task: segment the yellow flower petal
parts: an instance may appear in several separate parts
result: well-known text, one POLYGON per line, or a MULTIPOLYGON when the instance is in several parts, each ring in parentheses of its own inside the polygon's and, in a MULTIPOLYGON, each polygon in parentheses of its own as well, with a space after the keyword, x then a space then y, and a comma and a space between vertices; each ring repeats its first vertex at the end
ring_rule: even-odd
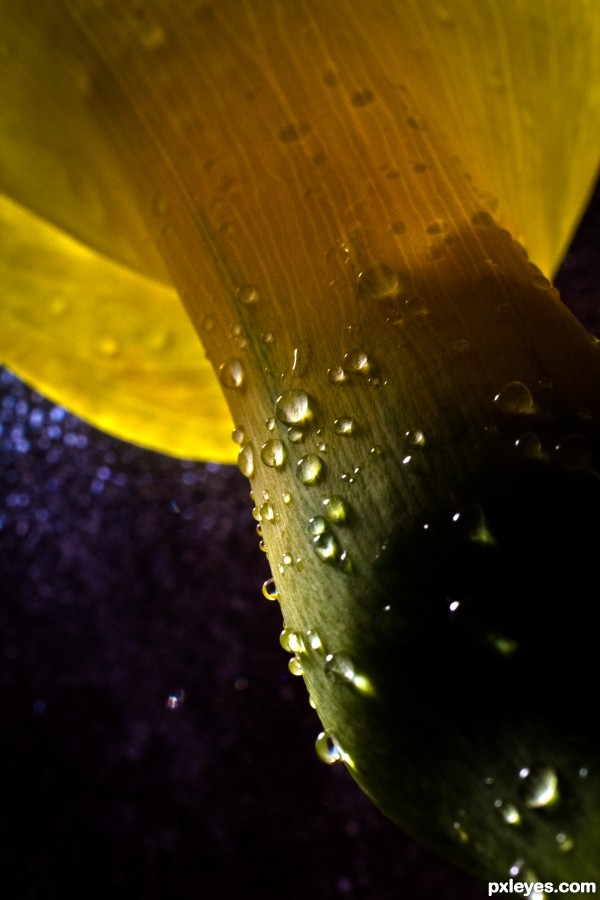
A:
POLYGON ((2 327, 0 331, 0 360, 39 390, 106 431, 153 449, 184 457, 232 462, 231 418, 197 336, 181 306, 175 291, 129 270, 88 249, 5 198, 0 198, 0 282, 2 286, 2 327))

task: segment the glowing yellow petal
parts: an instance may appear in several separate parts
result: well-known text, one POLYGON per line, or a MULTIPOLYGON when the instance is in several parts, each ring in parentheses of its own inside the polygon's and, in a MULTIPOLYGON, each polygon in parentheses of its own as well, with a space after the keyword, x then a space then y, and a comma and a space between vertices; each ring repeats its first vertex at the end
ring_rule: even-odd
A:
POLYGON ((2 286, 2 328, 0 332, 0 360, 25 380, 103 430, 162 452, 185 457, 232 462, 231 420, 216 379, 197 336, 172 289, 130 271, 88 249, 5 198, 0 198, 0 282, 2 286))

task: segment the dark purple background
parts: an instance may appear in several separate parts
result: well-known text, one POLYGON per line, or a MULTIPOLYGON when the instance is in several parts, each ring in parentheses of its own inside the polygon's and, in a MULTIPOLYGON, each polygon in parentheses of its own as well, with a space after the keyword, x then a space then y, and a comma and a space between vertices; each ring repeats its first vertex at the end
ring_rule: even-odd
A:
MULTIPOLYGON (((341 766, 327 767, 317 760, 312 744, 320 726, 300 679, 290 677, 278 639, 281 623, 278 607, 263 600, 259 587, 269 574, 253 528, 247 482, 235 468, 175 461, 108 438, 46 401, 5 372, 1 377, 0 474, 0 894, 8 900, 85 900, 92 897, 150 900, 345 898, 352 900, 477 900, 487 894, 477 883, 413 843, 376 811, 341 766)), ((557 282, 564 296, 593 331, 599 331, 600 195, 598 191, 557 282)))

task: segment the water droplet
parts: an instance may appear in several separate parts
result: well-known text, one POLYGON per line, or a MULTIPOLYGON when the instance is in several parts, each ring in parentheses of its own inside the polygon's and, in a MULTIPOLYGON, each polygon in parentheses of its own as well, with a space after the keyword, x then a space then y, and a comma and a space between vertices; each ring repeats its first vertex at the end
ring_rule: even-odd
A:
POLYGON ((535 410, 535 404, 529 388, 522 382, 516 380, 505 385, 493 398, 493 402, 504 412, 512 414, 532 414, 535 410))
POLYGON ((483 544, 494 544, 495 540, 487 527, 481 508, 476 504, 470 504, 461 511, 453 515, 452 519, 456 528, 456 532, 462 539, 477 542, 483 544))
POLYGON ((344 384, 347 380, 347 375, 345 371, 341 365, 331 366, 327 371, 327 376, 329 381, 334 384, 344 384))
POLYGON ((320 636, 316 630, 308 630, 306 633, 306 644, 308 648, 312 651, 316 653, 322 654, 324 651, 324 647, 320 636))
POLYGON ((589 468, 592 460, 592 449, 587 439, 581 435, 577 434, 573 434, 565 437, 558 443, 555 449, 555 458, 559 465, 571 472, 583 471, 589 468))
POLYGON ((293 564, 293 559, 292 555, 288 552, 284 552, 282 556, 282 560, 285 566, 289 566, 293 564))
POLYGON ((335 536, 329 532, 324 532, 314 537, 312 543, 316 554, 321 560, 328 563, 335 564, 339 561, 341 552, 339 544, 335 536))
POLYGON ((326 731, 321 731, 317 737, 315 743, 315 749, 318 756, 324 763, 330 765, 341 761, 342 755, 338 747, 332 734, 326 731))
POLYGON ((320 482, 324 476, 325 470, 324 464, 319 456, 315 454, 310 454, 300 459, 297 464, 297 476, 302 483, 308 485, 314 485, 320 482))
POLYGON ((329 522, 336 523, 344 523, 348 520, 349 508, 347 502, 341 497, 337 495, 326 498, 322 501, 322 506, 324 510, 325 516, 329 522))
POLYGON ((371 299, 385 299, 395 296, 399 290, 399 280, 398 273, 392 267, 385 263, 381 262, 369 266, 360 272, 357 278, 357 289, 360 296, 371 299))
POLYGON ((275 601, 279 600, 279 594, 275 587, 275 583, 273 578, 270 578, 263 583, 262 588, 262 593, 265 598, 270 601, 275 601))
POLYGON ((272 522, 275 520, 275 512, 274 508, 270 502, 264 502, 260 507, 258 511, 261 522, 265 521, 272 522))
POLYGON ((415 446, 424 446, 425 442, 425 436, 422 430, 418 430, 411 431, 407 431, 405 434, 407 441, 411 444, 415 446))
POLYGON ((542 458, 543 455, 541 442, 539 436, 535 433, 531 431, 525 431, 515 442, 515 447, 519 453, 528 458, 542 458))
POLYGON ((286 458, 286 453, 284 445, 282 441, 278 439, 270 439, 264 443, 261 449, 261 459, 265 465, 274 468, 279 468, 283 466, 286 458))
POLYGON ((289 505, 292 501, 292 495, 288 492, 283 492, 281 496, 284 504, 289 505))
POLYGON ((276 422, 274 417, 270 417, 266 419, 265 424, 267 428, 269 431, 273 431, 275 428, 276 422))
POLYGON ((284 627, 280 635, 280 644, 284 650, 290 653, 296 653, 303 652, 304 648, 302 637, 299 633, 291 629, 284 627))
POLYGON ((275 405, 275 414, 278 420, 284 424, 289 425, 299 425, 304 424, 310 420, 312 414, 309 395, 302 390, 294 389, 289 389, 277 398, 275 405))
POLYGON ((560 832, 556 834, 556 840, 559 850, 563 853, 567 853, 572 851, 574 847, 574 839, 564 832, 560 832))
POLYGON ((471 220, 472 224, 478 227, 487 227, 492 226, 494 222, 493 218, 490 213, 484 210, 480 210, 473 214, 471 220))
POLYGON ((315 536, 323 534, 327 531, 327 524, 325 518, 321 516, 317 516, 309 519, 308 528, 309 533, 311 536, 315 536))
POLYGON ((344 360, 347 370, 357 374, 368 375, 371 368, 370 361, 367 354, 362 350, 356 349, 346 353, 344 360))
POLYGON ((255 472, 254 461, 254 453, 252 443, 244 443, 240 449, 237 462, 239 469, 244 476, 248 478, 252 478, 255 472))
POLYGON ((288 663, 288 668, 291 674, 297 677, 303 676, 303 670, 302 663, 298 656, 293 656, 288 663))
POLYGON ((346 654, 340 653, 326 655, 323 669, 326 676, 330 682, 352 684, 355 679, 355 669, 351 660, 346 654))
POLYGON ((353 434, 356 429, 356 424, 354 419, 350 417, 344 416, 335 420, 334 427, 336 434, 345 436, 353 434))
POLYGON ((245 437, 244 429, 240 425, 233 430, 232 434, 232 438, 234 442, 240 445, 244 443, 245 437))
POLYGON ((169 710, 176 710, 180 709, 183 704, 185 700, 185 692, 182 688, 172 692, 167 699, 166 705, 169 710))
POLYGON ((237 300, 244 305, 250 305, 256 303, 261 298, 258 290, 254 285, 244 284, 239 287, 237 291, 237 300))
POLYGON ((363 107, 371 104, 375 99, 374 93, 370 89, 366 88, 354 92, 351 97, 351 102, 354 107, 363 107))
POLYGON ((521 822, 521 817, 517 808, 511 803, 504 803, 500 800, 496 800, 494 804, 498 811, 503 821, 510 825, 519 825, 521 822))
POLYGON ((219 367, 218 374, 220 380, 223 386, 229 389, 237 389, 243 384, 244 378, 244 370, 242 362, 237 358, 231 358, 225 362, 219 367))
POLYGON ((531 767, 524 767, 519 772, 524 802, 530 809, 538 809, 548 807, 557 801, 559 796, 558 777, 555 770, 551 766, 545 765, 536 765, 531 767))

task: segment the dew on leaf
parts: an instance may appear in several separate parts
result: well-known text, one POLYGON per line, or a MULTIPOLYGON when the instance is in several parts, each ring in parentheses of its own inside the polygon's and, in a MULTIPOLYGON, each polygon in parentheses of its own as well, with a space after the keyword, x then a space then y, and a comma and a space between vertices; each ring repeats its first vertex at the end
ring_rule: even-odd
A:
POLYGON ((242 284, 237 291, 237 300, 244 305, 250 305, 256 303, 260 298, 259 292, 255 285, 248 284, 242 284))
POLYGON ((255 472, 253 447, 251 443, 247 442, 242 445, 238 454, 237 464, 239 469, 244 476, 248 478, 252 478, 255 472))
POLYGON ((279 468, 283 466, 286 458, 286 452, 282 441, 278 439, 270 439, 262 445, 261 452, 261 461, 267 466, 273 468, 279 468))
POLYGON ((395 296, 398 292, 399 288, 399 280, 398 273, 389 265, 383 262, 379 262, 371 265, 362 270, 357 277, 357 286, 358 294, 364 298, 381 300, 395 296))
POLYGON ((321 731, 317 737, 315 743, 315 749, 318 757, 325 763, 329 765, 339 762, 342 758, 340 750, 331 734, 326 731, 321 731))
POLYGON ((357 374, 368 375, 371 369, 371 364, 368 356, 365 351, 359 349, 355 349, 346 353, 344 358, 345 368, 349 371, 357 374))
POLYGON ((308 528, 309 534, 314 537, 322 534, 327 531, 327 522, 323 516, 316 516, 309 519, 308 528))
POLYGON ((535 765, 530 767, 524 767, 519 772, 519 777, 521 784, 521 789, 524 802, 530 809, 539 809, 548 807, 557 801, 559 796, 559 788, 557 772, 549 765, 535 765))
POLYGON ((356 429, 356 424, 353 418, 347 416, 343 416, 336 419, 334 423, 335 434, 347 436, 353 434, 356 429))
POLYGON ((262 586, 262 593, 265 598, 270 601, 275 601, 279 600, 279 594, 275 587, 275 583, 273 577, 265 581, 262 586))
POLYGON ((302 637, 299 633, 289 628, 284 627, 280 635, 280 644, 285 651, 294 654, 304 651, 304 647, 302 637))
POLYGON ((275 414, 278 420, 284 424, 292 426, 304 424, 311 418, 312 414, 309 395, 304 391, 296 389, 289 389, 277 398, 275 405, 275 414))
POLYGON ((343 683, 350 684, 354 682, 355 676, 355 669, 351 659, 348 655, 341 653, 329 654, 325 658, 323 670, 329 681, 342 684, 343 683))
POLYGON ((297 475, 300 481, 306 485, 314 485, 320 482, 324 475, 324 465, 320 457, 315 454, 310 454, 300 459, 297 464, 297 475))
POLYGON ((334 523, 344 523, 348 520, 349 508, 347 502, 340 495, 333 495, 322 500, 322 505, 327 521, 334 523))
POLYGON ((529 389, 523 382, 517 381, 512 381, 503 386, 499 392, 494 396, 493 401, 503 412, 511 414, 532 414, 535 410, 535 406, 532 394, 529 389))
POLYGON ((244 381, 244 370, 242 362, 237 358, 231 358, 222 364, 219 368, 218 373, 219 379, 224 387, 230 389, 236 389, 241 387, 244 381))
POLYGON ((293 656, 288 663, 288 668, 291 674, 297 677, 303 676, 303 670, 302 663, 298 656, 293 656))
POLYGON ((348 377, 343 367, 339 365, 331 366, 327 371, 328 380, 332 383, 337 385, 342 384, 346 382, 348 377))
POLYGON ((328 563, 335 564, 339 561, 341 553, 341 549, 336 537, 331 532, 324 532, 314 537, 312 542, 314 550, 319 559, 328 563))

